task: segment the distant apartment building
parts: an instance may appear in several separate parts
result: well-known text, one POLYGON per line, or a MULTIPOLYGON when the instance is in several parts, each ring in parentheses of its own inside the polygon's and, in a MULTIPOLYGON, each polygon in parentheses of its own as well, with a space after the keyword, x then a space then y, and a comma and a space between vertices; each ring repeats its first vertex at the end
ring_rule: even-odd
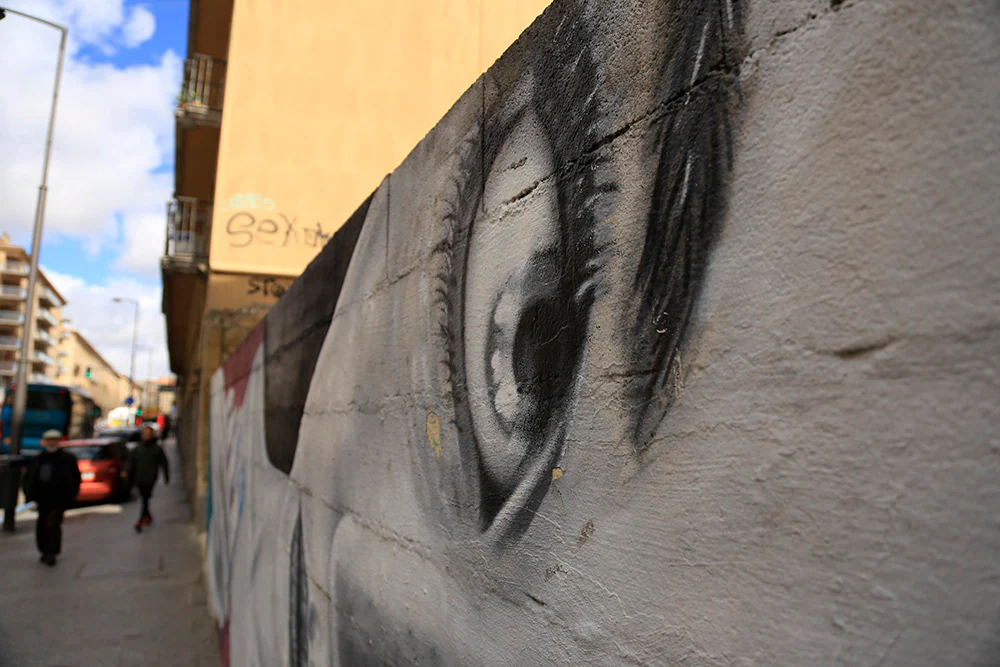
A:
POLYGON ((547 6, 550 0, 392 0, 374 4, 341 0, 306 0, 294 3, 262 3, 249 0, 190 1, 187 60, 176 112, 175 194, 167 206, 166 240, 162 262, 163 296, 171 370, 178 375, 179 442, 188 489, 201 525, 207 489, 209 378, 353 212, 489 66, 547 6))
POLYGON ((139 395, 142 404, 149 414, 162 414, 170 415, 176 402, 176 379, 171 376, 157 378, 151 378, 140 383, 139 390, 139 395))
POLYGON ((105 415, 113 408, 124 405, 125 400, 130 394, 137 397, 141 394, 139 384, 133 384, 130 392, 129 378, 116 370, 96 349, 88 340, 77 331, 67 327, 56 352, 57 363, 53 381, 58 384, 79 387, 88 393, 105 415))
POLYGON ((34 295, 28 295, 29 256, 24 248, 12 244, 8 235, 4 233, 0 237, 0 380, 3 393, 16 378, 21 345, 24 336, 29 336, 30 344, 28 382, 52 382, 57 372, 56 353, 63 327, 61 310, 67 303, 44 274, 39 271, 34 295), (26 321, 27 302, 31 297, 34 301, 32 322, 26 321))

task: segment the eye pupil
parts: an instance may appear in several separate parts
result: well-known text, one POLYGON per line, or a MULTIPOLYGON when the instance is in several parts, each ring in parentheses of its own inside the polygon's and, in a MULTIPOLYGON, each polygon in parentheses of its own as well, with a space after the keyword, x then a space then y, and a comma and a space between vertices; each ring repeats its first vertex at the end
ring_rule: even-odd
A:
POLYGON ((535 300, 522 311, 518 322, 513 349, 513 369, 518 393, 527 399, 518 418, 521 425, 536 428, 549 418, 563 392, 562 385, 558 380, 574 357, 573 346, 568 340, 572 327, 572 316, 556 297, 535 300))

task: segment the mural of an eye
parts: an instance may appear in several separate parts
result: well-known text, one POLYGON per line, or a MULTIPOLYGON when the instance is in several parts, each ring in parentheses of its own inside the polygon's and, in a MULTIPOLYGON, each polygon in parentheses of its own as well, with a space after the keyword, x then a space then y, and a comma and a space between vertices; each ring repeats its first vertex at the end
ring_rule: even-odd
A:
MULTIPOLYGON (((465 150, 450 219, 447 336, 456 425, 467 475, 477 480, 479 530, 496 545, 522 534, 551 483, 551 471, 562 452, 569 410, 590 325, 591 311, 604 264, 601 223, 612 209, 616 187, 601 148, 609 131, 600 109, 604 99, 586 12, 571 12, 564 16, 552 39, 533 53, 530 65, 517 81, 500 82, 502 72, 484 82, 484 119, 465 150)), ((678 374, 677 361, 695 307, 708 258, 724 213, 724 187, 730 159, 729 97, 733 75, 720 66, 728 35, 737 40, 740 18, 738 3, 718 0, 699 6, 663 5, 668 45, 653 98, 658 103, 650 117, 649 166, 654 172, 645 212, 630 222, 646 229, 631 288, 633 313, 623 313, 619 335, 633 372, 624 393, 631 406, 633 452, 641 457, 674 398, 669 380, 678 374)))
POLYGON ((572 375, 573 355, 558 353, 573 345, 560 332, 569 331, 559 309, 562 278, 559 263, 559 209, 553 189, 538 187, 525 196, 518 197, 552 172, 551 148, 534 112, 529 110, 515 123, 486 180, 480 210, 470 230, 465 278, 464 361, 470 393, 470 409, 492 515, 499 510, 498 503, 511 494, 533 458, 543 450, 549 423, 572 375))
POLYGON ((568 406, 575 387, 601 263, 595 230, 605 198, 616 189, 604 177, 604 159, 597 157, 572 170, 559 169, 583 141, 599 139, 596 78, 586 39, 580 38, 561 44, 573 54, 541 59, 488 109, 477 152, 483 157, 480 164, 471 164, 462 181, 481 184, 478 193, 469 194, 470 187, 458 188, 467 196, 455 205, 454 256, 448 311, 449 349, 457 430, 478 482, 480 530, 496 545, 524 533, 551 481, 551 470, 562 450, 568 406), (551 62, 574 63, 572 77, 551 62))

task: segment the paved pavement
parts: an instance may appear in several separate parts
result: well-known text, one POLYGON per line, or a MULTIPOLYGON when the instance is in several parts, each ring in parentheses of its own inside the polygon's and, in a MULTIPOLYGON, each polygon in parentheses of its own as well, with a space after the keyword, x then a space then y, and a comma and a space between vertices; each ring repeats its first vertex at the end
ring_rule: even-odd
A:
POLYGON ((139 499, 123 504, 103 504, 68 511, 63 529, 63 552, 55 568, 40 564, 34 542, 35 514, 30 510, 19 513, 16 534, 0 533, 0 667, 85 667, 166 666, 219 667, 220 661, 213 623, 207 612, 199 549, 181 482, 180 467, 172 441, 166 447, 175 481, 169 486, 157 485, 150 507, 156 523, 138 535, 132 528, 139 511, 139 499))

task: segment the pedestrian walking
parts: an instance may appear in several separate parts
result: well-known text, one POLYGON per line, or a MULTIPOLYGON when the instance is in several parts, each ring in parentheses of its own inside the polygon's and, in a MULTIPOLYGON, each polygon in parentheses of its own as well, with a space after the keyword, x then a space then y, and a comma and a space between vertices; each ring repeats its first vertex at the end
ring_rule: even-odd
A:
POLYGON ((38 516, 36 524, 36 545, 41 554, 40 561, 49 566, 54 566, 61 551, 62 524, 64 512, 75 503, 81 482, 81 478, 76 457, 60 447, 62 436, 60 431, 52 429, 44 432, 41 438, 42 450, 29 464, 23 485, 26 500, 36 503, 38 516))
POLYGON ((134 526, 136 532, 141 532, 142 528, 152 523, 152 516, 149 510, 149 503, 161 467, 163 471, 164 483, 169 485, 169 464, 164 451, 157 441, 156 433, 150 424, 142 427, 141 436, 141 441, 133 451, 129 463, 129 477, 139 490, 142 501, 141 511, 139 519, 134 526))
POLYGON ((168 438, 170 425, 168 416, 162 412, 157 417, 157 424, 159 431, 159 436, 160 440, 164 440, 168 438))

